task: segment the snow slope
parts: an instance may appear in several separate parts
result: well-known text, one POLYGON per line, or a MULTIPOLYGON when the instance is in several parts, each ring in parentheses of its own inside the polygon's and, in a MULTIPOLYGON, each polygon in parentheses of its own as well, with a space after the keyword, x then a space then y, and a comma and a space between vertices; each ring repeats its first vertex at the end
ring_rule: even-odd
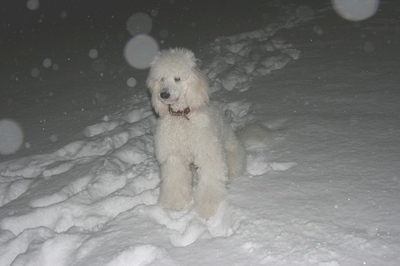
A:
POLYGON ((258 121, 274 131, 273 140, 269 139, 266 147, 254 147, 248 151, 246 173, 229 185, 231 192, 214 218, 206 222, 199 218, 191 205, 181 212, 167 212, 157 205, 159 190, 159 170, 153 154, 153 132, 156 119, 145 87, 135 91, 130 102, 124 101, 119 110, 104 116, 102 120, 86 126, 79 138, 53 152, 13 158, 0 162, 0 265, 342 265, 400 265, 400 126, 399 61, 399 20, 378 14, 373 19, 358 23, 347 22, 336 16, 331 9, 314 10, 303 6, 290 6, 284 16, 260 29, 219 38, 197 49, 202 69, 210 79, 214 101, 222 106, 233 127, 239 129, 253 121, 258 121))

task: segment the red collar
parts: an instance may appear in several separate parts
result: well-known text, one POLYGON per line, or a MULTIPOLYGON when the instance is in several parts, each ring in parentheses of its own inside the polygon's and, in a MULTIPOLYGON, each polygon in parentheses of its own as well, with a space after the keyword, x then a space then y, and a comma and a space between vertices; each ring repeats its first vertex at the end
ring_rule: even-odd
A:
POLYGON ((190 108, 188 107, 183 110, 174 111, 170 105, 168 105, 168 109, 169 113, 173 116, 182 116, 189 120, 188 116, 186 115, 190 113, 190 108))

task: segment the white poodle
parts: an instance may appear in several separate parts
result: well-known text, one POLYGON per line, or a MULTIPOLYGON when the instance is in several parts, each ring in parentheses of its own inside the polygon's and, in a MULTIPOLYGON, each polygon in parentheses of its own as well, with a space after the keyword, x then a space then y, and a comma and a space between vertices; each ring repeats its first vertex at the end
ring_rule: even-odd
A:
POLYGON ((195 208, 200 217, 207 219, 213 216, 227 193, 227 183, 230 178, 241 175, 245 165, 245 150, 232 129, 224 120, 220 110, 209 105, 209 91, 207 78, 198 70, 193 52, 183 48, 176 48, 161 52, 153 61, 147 81, 147 85, 150 89, 152 96, 152 105, 159 116, 155 138, 155 148, 156 156, 161 168, 161 188, 159 202, 166 209, 177 211, 182 209, 194 199, 195 208), (192 166, 197 167, 198 184, 193 189, 192 166))

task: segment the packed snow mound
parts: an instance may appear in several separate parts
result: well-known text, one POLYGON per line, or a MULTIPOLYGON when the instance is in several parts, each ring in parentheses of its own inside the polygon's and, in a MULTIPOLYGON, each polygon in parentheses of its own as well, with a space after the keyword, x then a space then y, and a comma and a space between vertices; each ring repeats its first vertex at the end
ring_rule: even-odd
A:
MULTIPOLYGON (((199 218, 191 205, 181 212, 173 213, 165 211, 157 204, 159 192, 159 169, 154 156, 153 133, 156 118, 145 93, 138 97, 135 109, 129 109, 88 127, 83 130, 85 138, 71 143, 51 154, 39 155, 18 159, 0 164, 1 185, 0 190, 0 222, 2 245, 0 260, 2 265, 28 265, 31 260, 43 265, 69 265, 71 261, 78 265, 125 265, 126 261, 131 261, 132 265, 145 265, 167 260, 169 256, 165 248, 166 242, 175 247, 185 247, 201 239, 208 239, 218 237, 229 237, 237 231, 243 218, 239 210, 227 201, 223 203, 218 213, 210 221, 204 221, 199 218), (160 243, 152 241, 147 244, 143 244, 147 235, 159 235, 160 243), (117 242, 107 243, 110 238, 119 240, 117 242), (136 227, 147 228, 144 232, 136 227)), ((225 104, 225 112, 231 113, 230 118, 239 122, 247 113, 248 105, 241 103, 225 104)))
POLYGON ((216 91, 222 88, 230 91, 235 90, 243 92, 249 89, 251 81, 255 78, 261 77, 286 66, 290 61, 300 59, 300 50, 296 49, 293 44, 287 43, 283 38, 274 36, 281 29, 293 27, 293 23, 290 19, 286 24, 272 24, 262 29, 227 37, 220 37, 210 44, 207 50, 211 50, 215 55, 212 61, 204 67, 204 71, 212 82, 212 90, 216 91))
POLYGON ((208 222, 202 221, 193 210, 192 205, 180 213, 169 213, 157 205, 159 190, 159 169, 153 153, 153 130, 156 118, 151 108, 147 95, 143 94, 135 109, 123 112, 94 125, 88 126, 84 131, 86 138, 71 143, 51 154, 33 156, 2 163, 0 167, 1 180, 0 221, 2 248, 0 259, 2 265, 26 265, 30 261, 42 262, 42 265, 68 265, 72 260, 81 265, 125 265, 124 262, 132 260, 133 265, 146 265, 169 256, 167 252, 157 243, 141 244, 144 240, 132 226, 148 227, 145 233, 159 235, 161 239, 177 247, 188 246, 199 239, 218 237, 229 237, 239 228, 241 217, 236 209, 227 202, 220 208, 220 212, 208 222), (114 243, 107 249, 109 253, 99 256, 99 250, 103 250, 109 234, 117 234, 118 243, 114 243), (125 224, 130 224, 129 230, 125 224))
MULTIPOLYGON (((0 163, 0 229, 1 248, 0 259, 2 265, 28 265, 33 262, 43 265, 70 265, 72 261, 77 265, 124 265, 128 260, 135 265, 146 265, 170 259, 165 246, 185 247, 201 239, 209 239, 217 237, 229 237, 236 233, 244 217, 240 210, 228 201, 224 202, 215 216, 207 222, 199 218, 191 205, 184 210, 176 213, 167 212, 158 205, 159 187, 159 169, 154 156, 153 134, 156 118, 146 92, 135 95, 135 107, 126 109, 116 114, 106 117, 98 123, 86 127, 83 131, 84 138, 70 143, 53 153, 27 157, 0 163), (150 235, 158 235, 155 239, 145 240, 150 235), (119 240, 108 243, 110 238, 119 240), (141 228, 147 228, 144 232, 141 228)), ((234 127, 242 127, 250 116, 251 104, 241 101, 228 103, 218 103, 234 127)))

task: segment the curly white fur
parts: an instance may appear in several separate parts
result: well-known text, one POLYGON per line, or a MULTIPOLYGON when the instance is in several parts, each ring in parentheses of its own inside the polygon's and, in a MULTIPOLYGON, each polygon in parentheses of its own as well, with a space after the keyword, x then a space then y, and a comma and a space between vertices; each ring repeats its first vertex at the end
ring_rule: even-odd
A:
POLYGON ((220 111, 216 108, 209 105, 209 91, 207 79, 199 70, 196 65, 196 60, 192 51, 182 48, 176 48, 161 52, 153 61, 147 81, 147 85, 150 89, 152 96, 152 105, 159 116, 155 138, 155 145, 156 157, 161 167, 161 188, 159 202, 166 209, 177 211, 183 209, 194 199, 194 206, 200 217, 207 219, 213 216, 227 193, 227 183, 230 178, 241 175, 244 169, 245 159, 245 150, 232 129, 224 120, 220 111), (198 185, 193 189, 193 180, 190 164, 197 166, 198 185), (183 114, 182 116, 172 115, 170 111, 183 114), (188 107, 191 111, 184 116, 184 111, 188 107))

